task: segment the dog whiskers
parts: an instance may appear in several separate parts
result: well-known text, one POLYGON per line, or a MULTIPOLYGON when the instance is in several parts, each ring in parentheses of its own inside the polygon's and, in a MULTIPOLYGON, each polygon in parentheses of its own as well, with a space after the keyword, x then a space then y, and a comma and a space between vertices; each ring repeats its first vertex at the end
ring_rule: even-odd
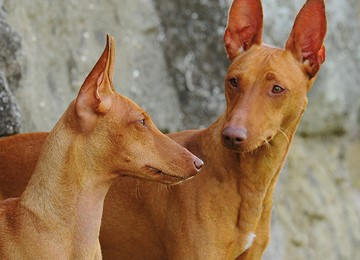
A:
POLYGON ((279 131, 282 135, 283 133, 283 135, 286 139, 288 144, 290 143, 290 139, 289 138, 285 132, 286 131, 283 131, 280 127, 279 131))
POLYGON ((265 146, 268 146, 266 147, 271 148, 271 145, 269 141, 265 138, 263 138, 265 146))
POLYGON ((135 193, 135 198, 138 199, 140 198, 140 193, 139 184, 137 181, 136 183, 134 191, 135 193))
POLYGON ((297 105, 296 106, 300 108, 301 108, 302 111, 305 111, 305 108, 303 106, 297 105))

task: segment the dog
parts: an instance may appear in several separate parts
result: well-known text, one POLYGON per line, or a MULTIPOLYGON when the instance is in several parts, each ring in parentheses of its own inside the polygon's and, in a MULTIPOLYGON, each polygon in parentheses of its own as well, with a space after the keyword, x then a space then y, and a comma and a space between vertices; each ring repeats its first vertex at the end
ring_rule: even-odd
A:
MULTIPOLYGON (((114 39, 108 35, 105 50, 83 84, 75 101, 73 101, 47 137, 43 145, 37 165, 28 185, 20 198, 6 199, 0 203, 0 259, 101 259, 101 251, 98 239, 105 195, 117 176, 131 176, 171 184, 179 183, 195 176, 203 165, 202 161, 159 131, 145 112, 132 101, 116 93, 112 83, 114 67, 115 50, 114 39)), ((10 137, 4 141, 11 144, 15 139, 10 137)))
MULTIPOLYGON (((104 259, 261 259, 270 239, 270 226, 272 203, 272 195, 297 127, 307 104, 307 94, 315 80, 321 65, 325 60, 325 51, 324 40, 327 28, 324 0, 308 0, 298 14, 284 49, 271 47, 262 43, 263 18, 261 0, 234 0, 230 9, 227 25, 224 36, 224 44, 228 57, 231 62, 224 83, 227 104, 225 112, 207 128, 200 130, 190 130, 169 134, 170 137, 204 160, 205 164, 200 174, 186 184, 164 189, 159 184, 139 181, 134 179, 116 181, 112 186, 105 201, 104 212, 100 238, 104 259)), ((0 161, 0 168, 9 169, 6 165, 13 164, 9 175, 22 180, 16 183, 7 182, 8 177, 0 176, 0 193, 7 197, 13 193, 19 194, 23 189, 23 179, 27 180, 34 164, 20 164, 10 159, 9 162, 0 161), (26 173, 20 169, 26 169, 26 173)), ((16 144, 7 153, 19 153, 18 147, 29 146, 36 141, 40 143, 44 136, 28 138, 28 143, 16 144)), ((26 155, 26 161, 36 161, 39 153, 39 148, 26 155)))

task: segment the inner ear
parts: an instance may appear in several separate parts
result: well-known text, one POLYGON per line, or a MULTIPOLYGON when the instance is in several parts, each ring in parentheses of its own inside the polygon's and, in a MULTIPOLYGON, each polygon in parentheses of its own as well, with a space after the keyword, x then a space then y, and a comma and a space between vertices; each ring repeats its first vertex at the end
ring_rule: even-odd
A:
POLYGON ((286 44, 286 49, 290 51, 296 59, 304 64, 308 74, 312 77, 316 75, 320 68, 320 66, 325 60, 325 51, 324 40, 326 33, 327 25, 324 0, 308 0, 300 11, 296 18, 291 32, 286 44))
POLYGON ((260 44, 262 40, 263 19, 262 6, 260 0, 234 0, 230 8, 228 17, 228 21, 224 36, 225 49, 226 49, 229 59, 233 60, 240 51, 245 51, 255 44, 260 44))
POLYGON ((114 39, 107 34, 107 44, 101 56, 85 80, 80 90, 76 100, 75 107, 78 118, 79 125, 83 131, 90 131, 95 125, 97 116, 100 114, 104 114, 111 107, 111 95, 114 91, 112 83, 113 71, 114 67, 115 47, 114 39))

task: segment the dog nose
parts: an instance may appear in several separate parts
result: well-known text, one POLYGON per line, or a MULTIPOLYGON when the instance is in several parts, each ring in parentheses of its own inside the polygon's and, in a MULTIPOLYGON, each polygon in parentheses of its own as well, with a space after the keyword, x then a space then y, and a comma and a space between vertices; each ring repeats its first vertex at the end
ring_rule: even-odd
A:
POLYGON ((193 162, 197 170, 197 171, 201 171, 200 170, 204 164, 204 162, 200 159, 196 157, 194 160, 194 162, 193 162))
POLYGON ((235 149, 239 147, 242 143, 246 141, 247 137, 247 130, 244 128, 240 128, 226 127, 222 132, 222 136, 223 142, 228 148, 235 149))

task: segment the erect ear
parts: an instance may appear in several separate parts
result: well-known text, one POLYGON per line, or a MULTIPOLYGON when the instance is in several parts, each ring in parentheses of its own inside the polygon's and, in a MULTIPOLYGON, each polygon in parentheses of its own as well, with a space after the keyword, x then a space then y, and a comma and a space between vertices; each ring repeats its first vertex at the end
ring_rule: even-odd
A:
POLYGON ((83 83, 78 94, 75 105, 76 113, 78 117, 78 121, 82 131, 90 131, 95 125, 97 116, 100 114, 104 114, 111 107, 111 102, 109 98, 109 94, 113 93, 114 89, 112 83, 113 79, 115 56, 115 43, 114 38, 107 34, 107 41, 106 46, 101 56, 83 83))
POLYGON ((232 60, 236 57, 237 54, 248 49, 254 44, 260 44, 262 40, 263 17, 261 1, 259 0, 234 0, 230 8, 228 16, 228 21, 224 36, 225 49, 226 49, 229 59, 232 60))
POLYGON ((316 75, 320 68, 320 66, 325 60, 325 51, 324 40, 327 29, 327 25, 324 0, 307 0, 307 1, 302 8, 296 18, 290 35, 285 48, 290 51, 296 59, 305 64, 306 72, 312 77, 316 75))

